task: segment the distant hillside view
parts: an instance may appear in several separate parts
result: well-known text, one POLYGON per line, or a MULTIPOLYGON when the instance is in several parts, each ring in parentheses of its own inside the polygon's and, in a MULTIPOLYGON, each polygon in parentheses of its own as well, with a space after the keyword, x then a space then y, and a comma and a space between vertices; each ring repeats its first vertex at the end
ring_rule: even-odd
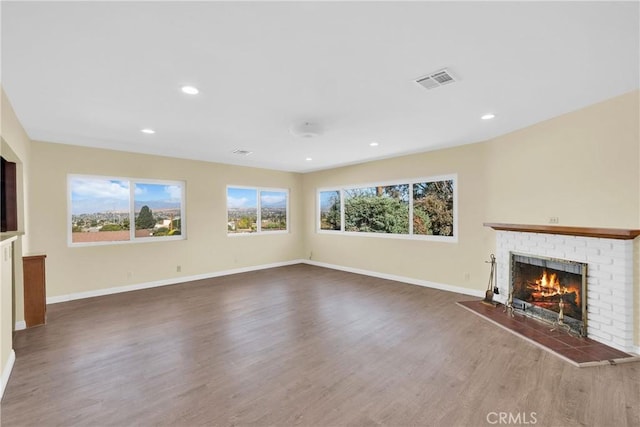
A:
POLYGON ((287 230, 287 191, 275 191, 259 190, 252 188, 237 188, 229 187, 227 191, 227 231, 229 234, 242 233, 254 233, 260 231, 269 232, 267 231, 287 230), (260 226, 258 229, 258 212, 260 212, 260 226))
MULTIPOLYGON (((79 243, 113 241, 125 241, 130 240, 130 222, 128 213, 98 212, 90 214, 72 215, 72 243, 79 243)), ((180 209, 172 209, 152 210, 144 205, 135 215, 136 221, 135 238, 156 237, 181 234, 181 224, 180 209), (142 219, 139 217, 142 211, 142 219)))
MULTIPOLYGON (((72 243, 81 243, 119 241, 127 241, 131 239, 131 214, 129 210, 131 189, 128 181, 103 179, 79 178, 71 180, 71 199, 72 213, 71 217, 72 243), (105 207, 114 207, 106 210, 105 207)), ((135 183, 133 188, 135 209, 133 238, 142 238, 181 235, 181 197, 182 187, 175 185, 135 183)))

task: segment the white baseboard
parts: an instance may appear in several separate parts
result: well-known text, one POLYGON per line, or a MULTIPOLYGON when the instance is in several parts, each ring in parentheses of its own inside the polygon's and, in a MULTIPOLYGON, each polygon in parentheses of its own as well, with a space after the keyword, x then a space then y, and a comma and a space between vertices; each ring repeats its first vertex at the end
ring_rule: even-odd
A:
POLYGON ((240 268, 190 276, 183 276, 174 278, 123 286, 95 290, 50 297, 46 297, 46 304, 52 304, 107 295, 158 287, 177 284, 192 281, 218 277, 241 273, 291 265, 300 264, 302 260, 293 260, 288 261, 240 268))
POLYGON ((26 321, 22 320, 23 321, 16 321, 14 326, 14 330, 16 331, 18 330, 22 330, 26 329, 26 321))
POLYGON ((3 369, 0 381, 0 399, 2 399, 5 390, 15 362, 15 350, 11 349, 8 360, 3 369))
POLYGON ((477 290, 439 283, 402 276, 383 273, 367 270, 348 267, 309 260, 301 260, 301 262, 306 264, 364 275, 379 278, 401 282, 436 289, 473 296, 478 297, 485 297, 485 291, 477 290))

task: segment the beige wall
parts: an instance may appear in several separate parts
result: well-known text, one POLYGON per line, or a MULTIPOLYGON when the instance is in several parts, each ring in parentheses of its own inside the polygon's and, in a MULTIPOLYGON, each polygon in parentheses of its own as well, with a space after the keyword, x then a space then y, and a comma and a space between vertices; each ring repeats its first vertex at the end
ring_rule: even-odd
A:
POLYGON ((298 174, 106 150, 40 142, 32 142, 32 193, 30 214, 32 227, 31 247, 35 251, 47 254, 47 296, 51 297, 115 287, 204 274, 239 268, 294 260, 298 258, 301 246, 301 210, 300 178, 298 174), (67 174, 81 174, 186 181, 186 223, 188 239, 179 241, 150 242, 81 247, 68 247, 67 242, 67 174), (290 234, 258 235, 228 237, 226 231, 226 188, 227 184, 285 188, 290 189, 291 209, 290 234), (181 265, 182 273, 176 273, 176 265, 181 265))
MULTIPOLYGON (((310 257, 315 261, 482 291, 487 285, 488 267, 484 262, 495 248, 494 231, 482 226, 482 222, 499 222, 545 224, 551 216, 558 216, 561 225, 640 228, 640 153, 639 116, 640 92, 636 91, 486 142, 301 175, 225 165, 38 142, 32 143, 29 250, 47 253, 48 297, 208 273, 310 257), (455 243, 316 234, 316 188, 431 176, 451 173, 458 174, 459 199, 459 241, 455 243), (187 180, 187 201, 188 241, 67 248, 67 194, 66 181, 68 173, 179 180, 187 180), (291 188, 291 233, 286 235, 226 237, 226 184, 291 188), (176 264, 182 265, 182 274, 175 273, 176 264)), ((640 314, 636 311, 636 345, 640 342, 640 314)), ((640 299, 637 274, 634 293, 640 299)))
MULTIPOLYGON (((485 142, 303 175, 303 193, 305 209, 305 255, 312 254, 315 261, 472 289, 479 291, 486 289, 489 270, 484 262, 495 249, 495 236, 493 231, 482 226, 483 222, 500 222, 524 224, 545 224, 552 215, 558 217, 561 225, 625 228, 640 228, 640 177, 639 92, 636 91, 485 142), (445 174, 457 173, 459 192, 459 243, 443 243, 320 234, 315 232, 316 189, 326 187, 445 174)), ((636 312, 636 332, 640 330, 640 315, 636 312)), ((638 279, 636 274, 635 291, 638 296, 638 279)), ((636 336, 636 344, 640 342, 640 332, 636 336)))
POLYGON ((489 257, 494 236, 480 224, 486 220, 484 195, 485 175, 482 144, 468 146, 397 158, 303 175, 305 212, 305 253, 307 257, 311 254, 314 261, 402 276, 444 284, 476 289, 485 289, 479 283, 488 278, 488 271, 484 263, 489 257), (316 219, 316 188, 426 177, 453 173, 457 174, 459 220, 459 243, 452 243, 354 236, 343 236, 315 233, 316 219))
POLYGON ((17 164, 17 179, 18 227, 20 232, 27 232, 27 234, 19 236, 13 244, 14 249, 13 264, 13 281, 7 275, 2 275, 2 279, 0 292, 2 292, 0 329, 2 338, 0 360, 0 369, 4 369, 12 347, 11 335, 15 322, 24 320, 23 307, 23 279, 22 254, 28 250, 29 239, 26 210, 26 202, 28 191, 28 175, 30 159, 30 140, 19 122, 11 105, 3 89, 0 87, 1 102, 0 107, 0 153, 4 158, 17 164))

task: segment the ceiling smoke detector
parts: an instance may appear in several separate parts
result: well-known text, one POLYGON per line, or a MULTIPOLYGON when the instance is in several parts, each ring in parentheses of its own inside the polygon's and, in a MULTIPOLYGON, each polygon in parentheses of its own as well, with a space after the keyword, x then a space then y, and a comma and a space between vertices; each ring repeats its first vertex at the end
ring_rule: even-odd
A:
POLYGON ((234 154, 240 155, 247 156, 253 153, 252 151, 240 149, 236 149, 231 152, 234 154))
POLYGON ((292 125, 290 129, 291 134, 297 137, 306 138, 311 138, 319 136, 322 132, 322 128, 318 124, 310 122, 305 122, 307 121, 292 125))
POLYGON ((432 89, 459 81, 452 74, 448 69, 444 69, 431 73, 429 75, 418 78, 415 82, 427 89, 432 89))

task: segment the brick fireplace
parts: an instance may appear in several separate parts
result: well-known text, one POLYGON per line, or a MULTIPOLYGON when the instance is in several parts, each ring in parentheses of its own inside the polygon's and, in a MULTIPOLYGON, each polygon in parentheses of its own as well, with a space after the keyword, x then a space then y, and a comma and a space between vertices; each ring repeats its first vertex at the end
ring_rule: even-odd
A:
POLYGON ((493 299, 504 304, 509 294, 512 275, 512 254, 528 255, 569 261, 587 264, 587 336, 594 340, 623 351, 637 353, 637 349, 634 345, 634 254, 633 239, 640 234, 640 230, 594 229, 577 227, 535 226, 505 224, 484 224, 496 230, 497 285, 501 293, 493 299))

